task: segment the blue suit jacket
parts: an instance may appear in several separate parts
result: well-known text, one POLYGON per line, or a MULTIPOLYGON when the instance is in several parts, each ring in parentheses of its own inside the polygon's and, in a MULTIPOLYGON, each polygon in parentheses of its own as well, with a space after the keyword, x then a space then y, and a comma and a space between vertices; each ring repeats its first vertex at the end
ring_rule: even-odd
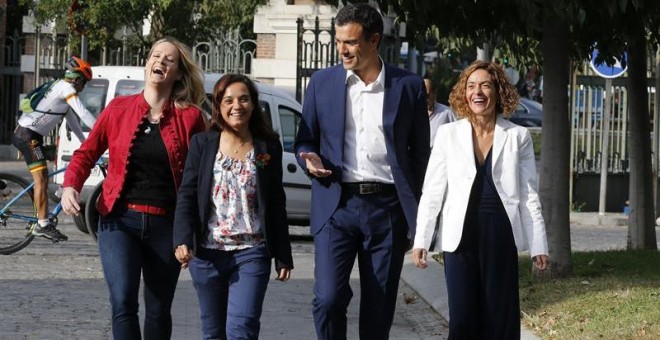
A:
MULTIPOLYGON (((430 153, 429 130, 425 88, 421 77, 399 68, 385 64, 385 87, 383 111, 383 125, 387 154, 387 160, 391 168, 398 196, 401 203, 410 232, 410 236, 414 237, 417 209, 426 168, 430 153)), ((300 152, 315 152, 321 157, 325 168, 332 171, 332 175, 326 178, 312 178, 311 234, 315 235, 337 209, 341 195, 342 170, 346 108, 346 71, 341 64, 314 73, 306 90, 303 108, 303 118, 300 124, 295 144, 296 156, 300 165, 306 170, 306 162, 299 157, 300 152)))
MULTIPOLYGON (((177 195, 177 203, 174 224, 174 246, 185 244, 191 249, 195 249, 199 245, 206 230, 209 219, 214 162, 218 151, 220 134, 216 131, 209 131, 192 137, 183 175, 183 179, 177 195)), ((254 144, 255 155, 268 153, 270 157, 268 163, 263 166, 257 166, 257 209, 269 253, 276 261, 276 268, 293 268, 293 264, 285 205, 286 201, 282 181, 282 148, 279 141, 266 142, 255 139, 254 144)))

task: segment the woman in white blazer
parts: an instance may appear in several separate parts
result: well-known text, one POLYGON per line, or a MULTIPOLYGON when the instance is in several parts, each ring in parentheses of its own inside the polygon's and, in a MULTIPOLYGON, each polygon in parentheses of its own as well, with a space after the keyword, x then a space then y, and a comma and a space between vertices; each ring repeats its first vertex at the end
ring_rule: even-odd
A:
POLYGON ((443 251, 448 294, 450 339, 520 339, 520 312, 518 292, 518 252, 529 250, 536 267, 543 271, 548 265, 546 233, 537 190, 535 160, 531 138, 527 129, 516 125, 503 118, 510 116, 517 106, 519 99, 514 87, 510 85, 501 67, 491 62, 476 61, 464 71, 450 94, 450 105, 461 120, 440 126, 429 161, 417 218, 417 227, 412 256, 417 267, 426 268, 427 250, 431 243, 437 217, 441 214, 441 245, 443 251))

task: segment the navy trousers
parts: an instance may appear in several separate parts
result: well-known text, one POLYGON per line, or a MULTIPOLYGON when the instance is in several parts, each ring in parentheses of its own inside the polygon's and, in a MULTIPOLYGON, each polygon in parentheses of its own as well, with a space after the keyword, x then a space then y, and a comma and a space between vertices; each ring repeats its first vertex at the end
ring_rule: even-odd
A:
POLYGON ((445 272, 448 294, 450 339, 520 339, 520 314, 518 284, 518 263, 517 250, 508 218, 505 212, 497 213, 477 213, 467 213, 466 222, 461 242, 456 252, 444 252, 445 272))
POLYGON ((346 312, 353 294, 349 284, 350 274, 357 255, 360 277, 361 296, 360 301, 359 333, 361 339, 388 339, 394 313, 399 281, 404 255, 410 243, 407 236, 408 228, 396 192, 368 195, 343 193, 338 209, 314 237, 315 253, 315 274, 313 312, 318 339, 329 340, 346 339, 347 321, 346 312))
POLYGON ((267 251, 265 242, 251 248, 235 251, 224 251, 199 248, 195 256, 189 263, 190 272, 199 300, 203 339, 258 339, 260 328, 260 319, 264 299, 269 279, 271 259, 267 251))

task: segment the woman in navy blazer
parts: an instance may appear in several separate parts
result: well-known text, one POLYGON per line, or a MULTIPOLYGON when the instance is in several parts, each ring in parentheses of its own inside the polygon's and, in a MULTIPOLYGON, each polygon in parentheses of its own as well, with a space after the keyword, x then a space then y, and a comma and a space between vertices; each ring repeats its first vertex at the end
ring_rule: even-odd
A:
POLYGON ((282 149, 278 136, 266 123, 258 103, 258 92, 253 82, 244 75, 226 74, 214 86, 213 109, 209 132, 196 135, 192 139, 178 196, 174 225, 175 255, 184 268, 189 267, 199 300, 203 339, 258 339, 261 312, 270 273, 270 260, 274 258, 278 281, 288 281, 293 265, 285 205, 285 195, 282 183, 282 149))
POLYGON ((520 339, 520 312, 518 292, 518 251, 529 250, 537 269, 544 270, 548 264, 546 233, 537 190, 535 160, 530 134, 527 130, 502 118, 510 116, 518 105, 518 95, 507 79, 501 67, 491 62, 476 61, 464 71, 450 94, 450 105, 462 120, 440 126, 428 166, 417 216, 417 227, 412 256, 417 267, 426 268, 427 250, 432 240, 437 217, 441 214, 441 229, 449 307, 449 339, 520 339))

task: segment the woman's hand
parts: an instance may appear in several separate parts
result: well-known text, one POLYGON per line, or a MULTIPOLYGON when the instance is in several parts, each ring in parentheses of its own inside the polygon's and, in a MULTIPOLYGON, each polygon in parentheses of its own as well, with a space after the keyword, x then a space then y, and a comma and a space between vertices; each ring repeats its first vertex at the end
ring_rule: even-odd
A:
POLYGON ((538 255, 532 258, 534 264, 537 269, 542 271, 546 269, 548 269, 547 268, 549 264, 549 257, 546 255, 538 255))
POLYGON ((427 256, 427 250, 422 248, 415 248, 417 249, 413 249, 412 256, 414 262, 416 266, 417 267, 423 269, 427 268, 428 265, 426 260, 427 256))
POLYGON ((78 192, 72 187, 65 187, 62 191, 61 201, 64 212, 72 216, 78 216, 80 212, 80 196, 78 192))
POLYGON ((289 268, 281 268, 278 273, 276 280, 280 281, 285 282, 288 280, 289 280, 291 273, 291 269, 289 268))
POLYGON ((175 250, 175 256, 177 260, 181 263, 181 269, 186 269, 188 266, 188 262, 192 259, 193 255, 192 251, 189 249, 187 245, 183 244, 184 245, 179 245, 175 250))

